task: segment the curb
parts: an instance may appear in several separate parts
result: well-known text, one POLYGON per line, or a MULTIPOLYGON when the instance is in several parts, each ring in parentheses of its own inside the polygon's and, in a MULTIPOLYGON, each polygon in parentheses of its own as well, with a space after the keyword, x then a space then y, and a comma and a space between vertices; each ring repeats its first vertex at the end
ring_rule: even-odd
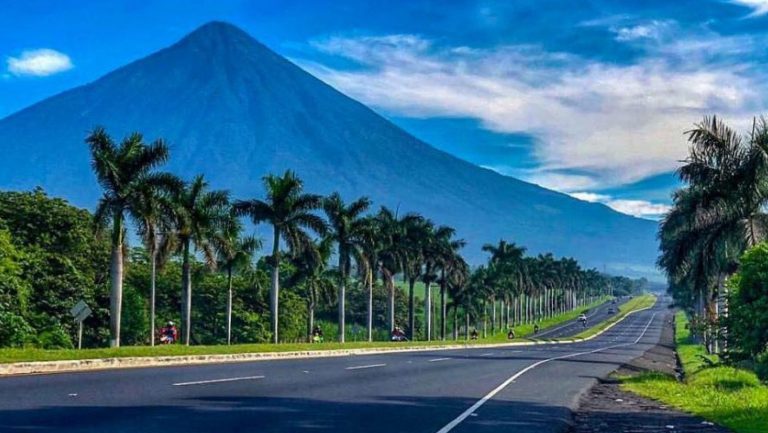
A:
POLYGON ((244 362, 289 359, 298 359, 369 355, 372 354, 451 350, 473 348, 492 348, 560 344, 572 344, 592 340, 610 329, 632 314, 652 308, 653 306, 628 312, 621 318, 588 338, 571 338, 559 340, 533 340, 508 343, 464 344, 402 348, 383 347, 377 348, 315 350, 284 352, 263 352, 255 353, 146 357, 99 358, 78 360, 24 362, 0 364, 0 378, 20 375, 94 371, 112 369, 138 368, 244 362))

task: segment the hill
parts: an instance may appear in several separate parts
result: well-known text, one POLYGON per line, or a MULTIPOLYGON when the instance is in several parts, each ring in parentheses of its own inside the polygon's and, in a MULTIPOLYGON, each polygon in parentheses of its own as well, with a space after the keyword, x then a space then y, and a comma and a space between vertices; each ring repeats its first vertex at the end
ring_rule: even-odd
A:
POLYGON ((262 195, 261 177, 266 173, 294 169, 305 181, 307 189, 320 193, 338 191, 347 198, 368 195, 378 204, 419 212, 457 228, 460 236, 468 240, 467 255, 474 262, 481 260, 480 245, 505 238, 528 247, 532 253, 551 251, 560 256, 573 256, 588 265, 620 274, 643 275, 654 273, 653 264, 656 254, 655 223, 618 213, 600 204, 587 203, 474 165, 436 149, 399 128, 364 105, 340 93, 230 24, 214 22, 204 25, 175 44, 114 71, 93 82, 49 98, 0 120, 0 189, 28 189, 38 185, 81 206, 92 207, 99 193, 82 138, 96 125, 103 125, 116 137, 138 129, 150 139, 162 137, 170 142, 172 150, 171 170, 187 178, 203 172, 216 188, 229 188, 236 197, 262 195))

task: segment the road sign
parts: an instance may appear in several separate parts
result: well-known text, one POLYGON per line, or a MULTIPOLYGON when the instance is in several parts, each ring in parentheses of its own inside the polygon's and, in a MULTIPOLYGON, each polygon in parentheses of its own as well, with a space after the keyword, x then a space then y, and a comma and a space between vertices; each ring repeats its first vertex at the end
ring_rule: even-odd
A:
POLYGON ((82 348, 82 335, 83 321, 92 314, 92 311, 85 302, 81 300, 75 306, 70 309, 70 313, 78 324, 78 349, 82 348))
POLYGON ((70 313, 77 322, 82 322, 86 318, 92 314, 92 311, 85 302, 81 300, 75 306, 70 309, 70 313))

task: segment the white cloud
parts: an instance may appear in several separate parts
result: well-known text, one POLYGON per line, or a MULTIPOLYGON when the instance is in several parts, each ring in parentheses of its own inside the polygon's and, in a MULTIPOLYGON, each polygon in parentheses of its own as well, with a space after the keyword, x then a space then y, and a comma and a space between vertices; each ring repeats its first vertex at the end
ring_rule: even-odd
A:
MULTIPOLYGON (((634 64, 624 65, 587 60, 570 54, 544 51, 534 46, 520 45, 481 49, 463 46, 444 47, 414 35, 396 35, 383 37, 332 38, 314 42, 315 47, 325 52, 356 60, 362 68, 342 70, 298 60, 310 72, 355 98, 373 106, 411 117, 455 116, 479 119, 487 130, 506 133, 526 133, 535 137, 534 155, 540 165, 522 178, 562 192, 621 185, 675 169, 688 150, 683 133, 706 114, 717 113, 738 126, 748 124, 748 119, 762 109, 763 80, 746 70, 743 65, 716 62, 705 56, 687 56, 687 62, 663 43, 649 48, 650 54, 634 64)), ((693 42, 680 41, 679 50, 689 50, 693 42)))
POLYGON ((638 40, 648 39, 657 40, 662 38, 673 27, 674 23, 670 21, 651 20, 651 21, 644 23, 631 26, 619 27, 611 27, 611 30, 616 34, 615 39, 621 42, 630 42, 638 40))
POLYGON ((730 4, 731 3, 739 5, 752 9, 750 16, 760 16, 768 14, 768 0, 730 0, 730 4))
POLYGON ((18 76, 47 76, 71 69, 73 65, 70 58, 66 54, 50 49, 36 49, 22 52, 19 57, 8 57, 7 62, 8 71, 12 74, 18 76))
POLYGON ((644 200, 615 199, 608 195, 600 194, 589 192, 575 192, 570 195, 577 199, 593 203, 602 203, 619 212, 642 218, 657 219, 667 213, 672 208, 668 204, 656 203, 644 200))

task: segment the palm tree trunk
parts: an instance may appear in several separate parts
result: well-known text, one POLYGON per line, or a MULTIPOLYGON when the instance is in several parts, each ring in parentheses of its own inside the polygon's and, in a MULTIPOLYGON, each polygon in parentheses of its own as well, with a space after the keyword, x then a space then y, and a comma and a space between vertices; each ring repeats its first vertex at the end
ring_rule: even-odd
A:
POLYGON ((491 298, 491 305, 492 309, 491 314, 491 334, 494 335, 496 331, 497 318, 496 313, 497 302, 496 302, 495 298, 491 298))
POLYGON ((270 295, 270 318, 273 344, 279 342, 278 316, 279 310, 279 247, 280 235, 278 227, 274 227, 272 259, 272 269, 270 295))
POLYGON ((183 334, 184 344, 189 346, 190 342, 192 292, 191 275, 190 252, 190 239, 184 240, 183 253, 182 273, 183 295, 183 299, 182 318, 184 323, 183 328, 183 334))
POLYGON ((111 267, 110 272, 111 282, 110 305, 110 347, 120 347, 121 318, 123 283, 123 238, 122 215, 115 215, 114 220, 112 249, 111 254, 111 267))
POLYGON ((233 291, 232 265, 230 264, 227 269, 228 279, 228 287, 227 310, 227 344, 230 345, 231 343, 232 317, 233 291))
POLYGON ((389 332, 393 331, 396 325, 395 320, 395 283, 393 273, 386 276, 388 284, 389 294, 389 312, 388 310, 389 318, 389 332))
POLYGON ((151 346, 155 347, 156 327, 156 279, 157 257, 156 247, 152 245, 152 250, 150 251, 151 265, 151 273, 150 277, 151 281, 150 294, 150 336, 151 346))
POLYGON ((453 310, 453 340, 458 340, 458 307, 454 305, 453 310))
POLYGON ((309 301, 307 307, 308 307, 307 324, 307 328, 308 342, 313 342, 312 337, 314 326, 315 305, 314 296, 309 301))
POLYGON ((338 325, 339 329, 338 334, 338 339, 340 343, 345 343, 345 278, 346 280, 345 271, 346 264, 345 259, 345 252, 340 247, 339 252, 339 272, 338 301, 338 325))
POLYGON ((373 271, 369 270, 366 275, 367 283, 368 294, 367 307, 367 328, 368 342, 372 341, 373 315, 373 271))
POLYGON ((465 331, 464 335, 466 341, 467 340, 469 339, 469 331, 470 317, 469 312, 465 310, 465 331))
POLYGON ((408 309, 408 338, 412 341, 414 341, 415 332, 415 295, 414 291, 415 279, 406 277, 406 274, 404 274, 404 281, 408 280, 407 281, 409 286, 408 309))
POLYGON ((426 340, 431 342, 432 336, 432 309, 431 286, 431 282, 425 282, 425 326, 426 340))
POLYGON ((442 271, 442 276, 440 284, 440 312, 441 334, 441 340, 445 341, 446 337, 446 304, 445 300, 446 295, 445 278, 445 273, 446 272, 442 271))

